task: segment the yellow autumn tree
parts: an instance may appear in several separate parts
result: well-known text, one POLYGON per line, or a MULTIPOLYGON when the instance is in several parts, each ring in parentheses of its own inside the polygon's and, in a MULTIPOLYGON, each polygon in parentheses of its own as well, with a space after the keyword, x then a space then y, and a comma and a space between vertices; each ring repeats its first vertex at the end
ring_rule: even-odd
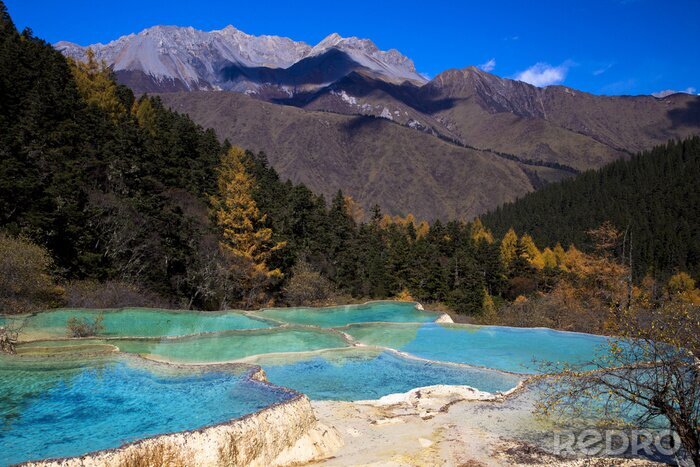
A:
POLYGON ((484 296, 482 306, 482 317, 486 322, 494 324, 497 322, 497 311, 496 306, 493 299, 486 289, 484 287, 484 296))
POLYGON ((566 271, 566 253, 560 243, 557 243, 553 250, 554 255, 556 259, 556 263, 559 268, 566 271))
POLYGON ((518 238, 516 233, 512 227, 506 233, 503 238, 500 245, 500 260, 505 269, 509 271, 512 265, 517 256, 517 250, 518 238))
POLYGON ((429 231, 430 227, 427 221, 418 221, 412 213, 408 213, 405 217, 398 215, 393 216, 386 214, 383 216, 380 222, 380 228, 387 229, 390 225, 395 224, 399 225, 405 228, 410 224, 412 224, 416 233, 416 238, 420 239, 426 236, 429 231))
POLYGON ((685 301, 696 305, 700 305, 700 290, 696 286, 696 282, 687 272, 679 272, 670 278, 667 284, 666 289, 671 297, 677 297, 685 301))
POLYGON ((529 262, 533 266, 538 269, 544 269, 544 261, 542 257, 542 254, 534 242, 533 238, 528 234, 524 234, 519 241, 520 251, 521 256, 529 262))
POLYGON ((147 130, 151 135, 155 135, 157 122, 156 121, 157 116, 156 111, 152 103, 150 98, 145 96, 134 102, 130 113, 137 119, 139 126, 147 130))
POLYGON ((543 267, 550 270, 556 269, 558 264, 556 255, 551 248, 547 247, 542 251, 541 255, 543 267))
POLYGON ((98 62, 91 48, 87 50, 87 59, 84 63, 73 60, 69 60, 72 73, 79 92, 85 101, 89 104, 97 106, 106 112, 112 119, 116 119, 127 111, 117 94, 117 86, 111 76, 111 71, 104 62, 98 62))
POLYGON ((473 240, 477 243, 483 241, 487 242, 488 244, 492 244, 494 241, 493 235, 490 230, 485 227, 479 218, 478 218, 473 221, 471 228, 471 236, 473 240))
POLYGON ((416 236, 419 240, 423 238, 429 233, 430 227, 429 223, 426 221, 421 221, 415 228, 416 232, 416 236))
POLYGON ((222 158, 218 173, 217 187, 218 193, 210 198, 214 217, 223 237, 220 243, 222 249, 238 260, 235 267, 242 265, 245 269, 243 273, 244 281, 243 285, 245 305, 249 307, 260 301, 261 295, 272 280, 281 278, 282 274, 279 269, 270 270, 266 264, 273 252, 283 247, 284 243, 272 243, 272 230, 265 226, 266 216, 260 212, 252 195, 255 187, 255 180, 246 168, 245 159, 246 155, 243 149, 233 146, 222 158))
POLYGON ((395 295, 394 300, 399 301, 407 302, 411 302, 415 301, 415 300, 408 289, 407 288, 403 288, 400 292, 395 295))

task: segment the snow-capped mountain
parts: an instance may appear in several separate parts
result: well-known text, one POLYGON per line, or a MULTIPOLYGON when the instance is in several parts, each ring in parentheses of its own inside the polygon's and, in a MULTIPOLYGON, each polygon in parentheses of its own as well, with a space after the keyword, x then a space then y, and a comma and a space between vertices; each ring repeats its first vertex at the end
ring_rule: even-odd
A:
POLYGON ((192 90, 205 89, 228 89, 251 93, 263 86, 282 87, 287 94, 290 88, 306 85, 318 86, 329 83, 305 82, 304 70, 308 75, 310 66, 297 66, 293 73, 284 71, 305 60, 336 72, 323 75, 336 79, 352 71, 363 70, 391 82, 399 83, 407 80, 421 84, 427 81, 415 71, 412 61, 396 50, 381 51, 370 40, 353 37, 345 38, 333 33, 313 47, 305 43, 278 36, 255 36, 244 33, 232 26, 209 32, 197 30, 191 27, 156 26, 120 38, 107 44, 94 44, 86 47, 63 41, 55 44, 56 49, 75 59, 84 60, 88 49, 93 49, 98 60, 103 60, 112 67, 120 80, 136 90, 145 91, 192 90), (330 56, 343 58, 343 67, 335 67, 326 60, 318 62, 318 57, 325 57, 330 51, 343 53, 330 56))

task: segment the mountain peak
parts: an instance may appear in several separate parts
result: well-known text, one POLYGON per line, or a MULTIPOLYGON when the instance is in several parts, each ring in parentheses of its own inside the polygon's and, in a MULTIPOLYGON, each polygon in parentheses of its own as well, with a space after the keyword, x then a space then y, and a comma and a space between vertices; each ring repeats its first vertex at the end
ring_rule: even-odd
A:
MULTIPOLYGON (((412 61, 396 50, 382 51, 371 40, 354 37, 345 38, 334 32, 313 47, 284 37, 266 35, 256 36, 248 34, 230 25, 218 30, 207 32, 188 27, 158 25, 143 30, 139 33, 123 36, 107 44, 95 44, 88 46, 94 50, 97 60, 103 60, 117 72, 142 75, 158 89, 159 83, 165 82, 168 89, 186 89, 241 89, 252 92, 259 86, 271 84, 272 75, 268 73, 258 74, 252 70, 273 69, 286 69, 306 58, 324 54, 330 49, 336 49, 345 53, 359 67, 367 69, 386 80, 394 82, 410 81, 420 83, 427 81, 416 72, 412 61), (234 73, 226 72, 234 68, 240 71, 234 73)), ((67 42, 59 42, 54 46, 64 54, 78 60, 85 60, 87 48, 67 42)))
POLYGON ((336 32, 333 32, 320 41, 315 47, 330 47, 334 46, 344 39, 343 37, 336 32))

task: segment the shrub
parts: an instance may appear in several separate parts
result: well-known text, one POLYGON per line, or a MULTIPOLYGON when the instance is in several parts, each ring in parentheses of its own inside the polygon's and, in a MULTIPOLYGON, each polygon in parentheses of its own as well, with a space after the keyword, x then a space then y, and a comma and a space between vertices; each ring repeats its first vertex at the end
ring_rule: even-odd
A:
POLYGON ((298 306, 319 304, 328 300, 335 296, 336 291, 331 282, 306 262, 301 261, 292 268, 292 275, 283 291, 286 302, 292 306, 298 306))
POLYGON ((0 313, 14 314, 35 311, 58 306, 62 303, 63 289, 56 284, 50 275, 50 271, 53 263, 46 249, 23 238, 13 238, 0 231, 0 313))
POLYGON ((104 330, 102 322, 105 317, 101 314, 92 320, 86 317, 81 319, 76 317, 71 317, 67 323, 68 330, 71 337, 90 337, 95 336, 104 330))

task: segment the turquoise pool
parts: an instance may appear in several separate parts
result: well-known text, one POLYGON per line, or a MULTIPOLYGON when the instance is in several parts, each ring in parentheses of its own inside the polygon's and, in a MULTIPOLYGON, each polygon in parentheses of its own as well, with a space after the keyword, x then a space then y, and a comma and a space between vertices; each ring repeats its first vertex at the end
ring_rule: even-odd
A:
POLYGON ((101 335, 108 336, 137 337, 176 336, 231 330, 266 328, 273 326, 268 322, 253 318, 238 312, 200 312, 131 308, 120 310, 76 310, 62 309, 40 313, 26 317, 23 329, 23 338, 47 338, 68 336, 67 322, 71 318, 93 320, 98 316, 102 316, 104 329, 101 335))
POLYGON ((419 310, 415 303, 397 302, 373 302, 362 305, 352 305, 323 308, 309 308, 269 309, 255 313, 262 317, 270 318, 288 323, 317 326, 325 328, 345 326, 352 323, 369 322, 428 322, 435 321, 439 315, 433 312, 419 310))
POLYGON ((0 464, 5 465, 35 459, 74 456, 91 451, 116 447, 124 443, 159 434, 186 430, 219 423, 254 412, 271 404, 293 397, 296 393, 248 379, 249 369, 232 369, 216 367, 207 370, 194 368, 186 371, 124 357, 83 360, 0 359, 0 416, 2 420, 0 427, 0 464))
POLYGON ((275 384, 291 388, 306 394, 313 400, 338 400, 351 401, 376 399, 391 394, 406 392, 414 388, 440 384, 449 385, 465 385, 489 392, 505 392, 517 386, 521 379, 519 376, 492 370, 472 368, 466 366, 435 363, 402 357, 394 352, 361 348, 344 351, 331 351, 317 355, 285 361, 281 359, 261 359, 257 362, 264 368, 269 381, 275 384))
POLYGON ((608 341, 604 337, 585 334, 563 332, 540 328, 518 328, 427 323, 429 324, 399 324, 391 325, 359 324, 349 326, 345 331, 364 344, 389 347, 431 360, 461 363, 513 372, 533 374, 539 372, 540 363, 585 363, 598 354, 608 341))
POLYGON ((436 313, 419 310, 413 303, 378 302, 348 307, 272 309, 251 313, 230 312, 212 313, 142 309, 130 309, 104 312, 105 333, 89 339, 65 339, 66 322, 71 316, 94 318, 100 310, 58 310, 32 315, 22 335, 25 341, 18 348, 18 356, 0 358, 0 413, 4 419, 0 431, 0 465, 41 458, 72 456, 107 448, 152 435, 197 428, 235 418, 287 398, 297 390, 316 400, 367 400, 437 384, 470 386, 486 392, 504 392, 516 386, 523 378, 540 370, 536 361, 577 363, 591 360, 606 342, 604 337, 539 329, 524 329, 435 323, 436 313), (249 380, 250 365, 210 365, 231 360, 262 365, 272 385, 249 380), (150 362, 129 354, 169 362, 206 365, 179 366, 150 362))
POLYGON ((229 362, 256 355, 272 353, 303 352, 329 348, 347 347, 347 343, 339 333, 303 328, 284 327, 279 329, 271 329, 240 331, 232 331, 174 338, 154 338, 132 339, 125 338, 41 341, 30 342, 19 346, 18 353, 35 355, 39 353, 46 355, 52 351, 79 350, 81 346, 89 346, 93 348, 112 346, 123 352, 141 355, 152 359, 180 363, 214 363, 229 362))

